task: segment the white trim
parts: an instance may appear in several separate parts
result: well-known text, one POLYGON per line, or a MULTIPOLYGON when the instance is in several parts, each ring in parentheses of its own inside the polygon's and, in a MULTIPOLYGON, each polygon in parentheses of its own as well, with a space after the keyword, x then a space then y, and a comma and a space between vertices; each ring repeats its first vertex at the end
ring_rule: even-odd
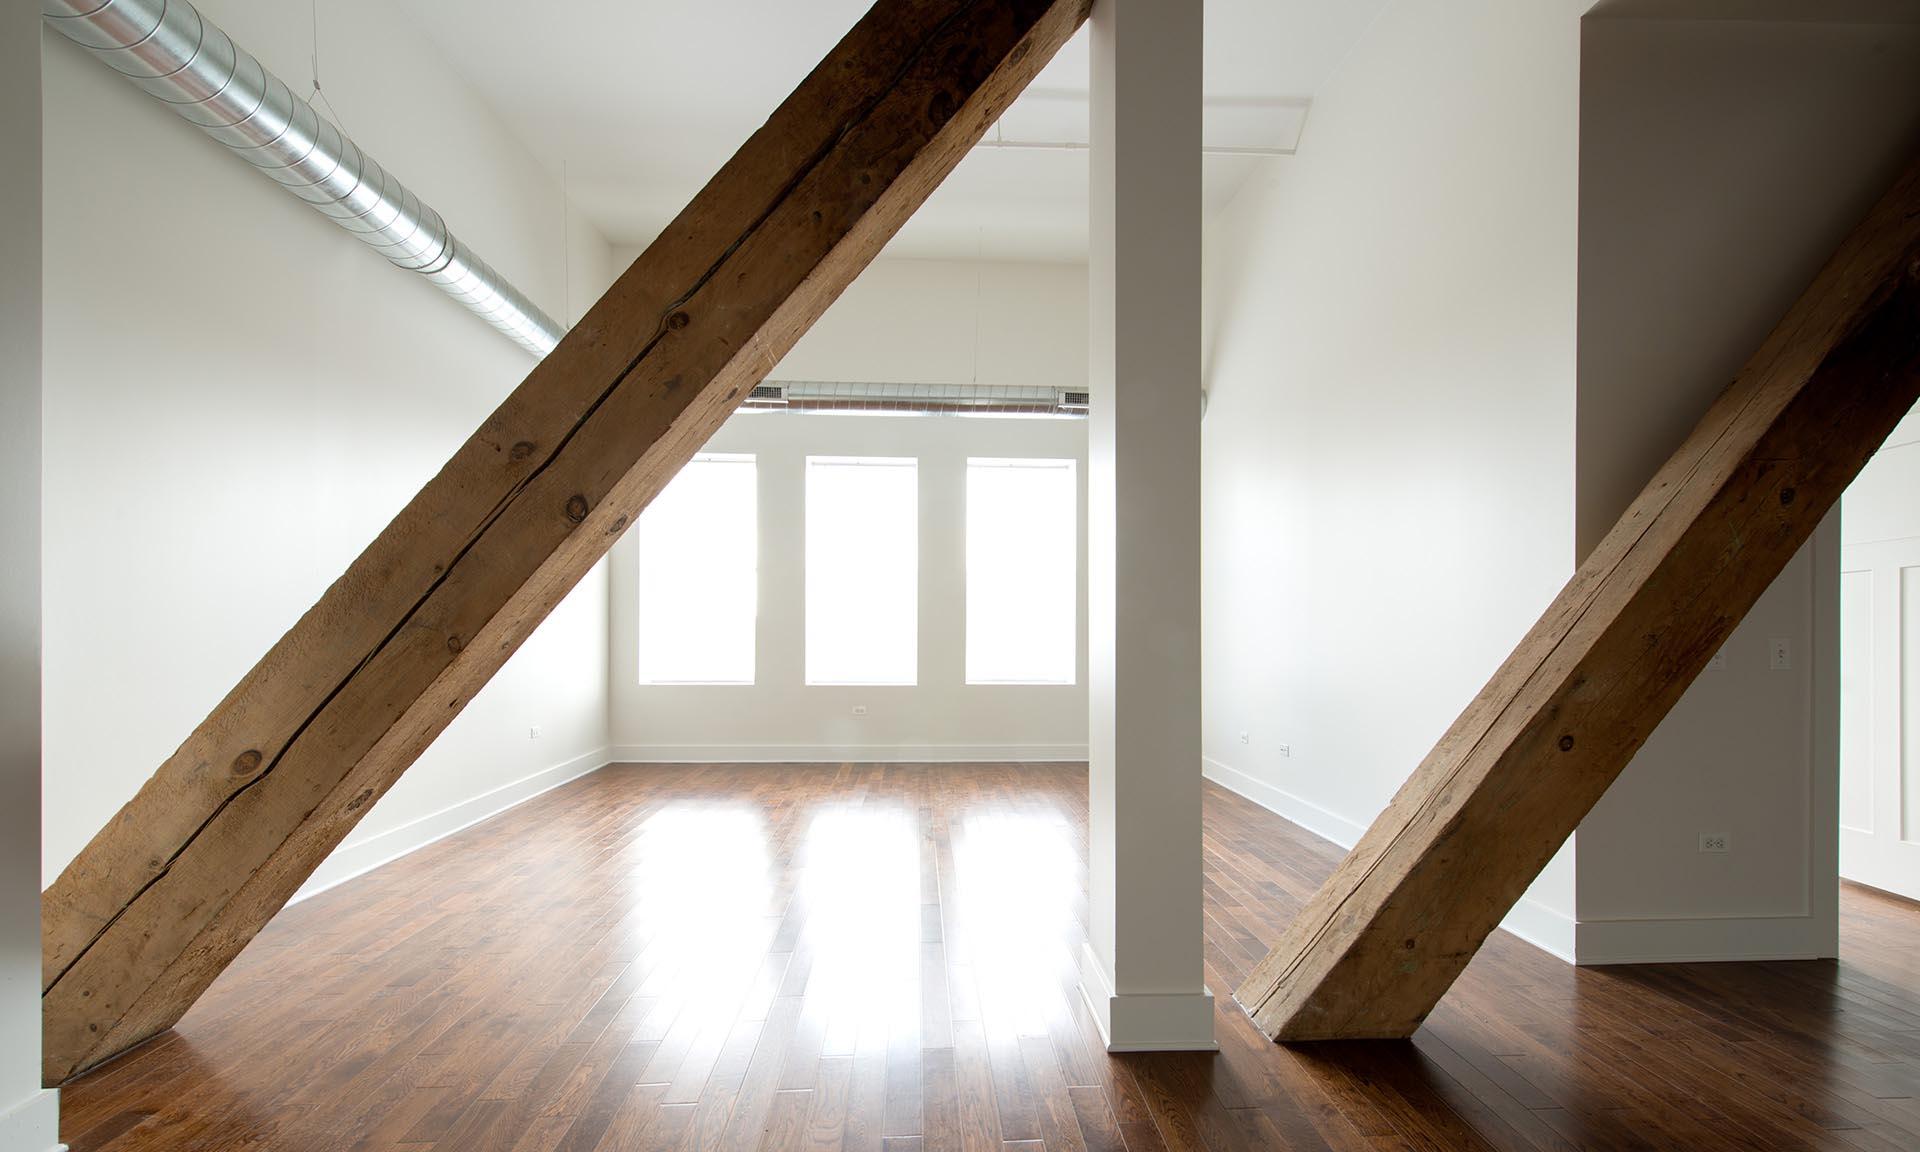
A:
POLYGON ((1203 776, 1282 817, 1323 839, 1350 850, 1364 832, 1365 827, 1289 792, 1269 784, 1213 758, 1202 756, 1203 776))
POLYGON ((553 789, 602 768, 612 761, 609 748, 602 747, 460 802, 387 831, 340 845, 320 866, 288 903, 295 904, 371 871, 553 789))
MULTIPOLYGON (((1204 777, 1263 807, 1324 840, 1348 851, 1359 841, 1365 827, 1287 791, 1267 783, 1211 757, 1201 757, 1204 777)), ((1576 962, 1576 923, 1573 917, 1525 896, 1509 911, 1500 928, 1569 964, 1576 962)))
POLYGON ((691 764, 774 763, 905 763, 958 762, 1004 763, 1021 762, 1083 762, 1089 757, 1086 744, 1032 745, 826 745, 776 744, 710 745, 614 745, 609 759, 615 763, 687 763, 691 764))
POLYGON ((1180 994, 1116 994, 1102 963, 1089 942, 1082 941, 1079 989, 1095 1020, 1108 1053, 1136 1052, 1218 1051, 1214 1030, 1214 999, 1210 989, 1180 994))
POLYGON ((41 1089, 16 1104, 0 1112, 0 1152, 63 1152, 65 1147, 58 1139, 59 1094, 58 1089, 41 1089))
POLYGON ((1578 959, 1578 924, 1574 917, 1524 895, 1501 922, 1501 929, 1569 964, 1585 961, 1578 959))
POLYGON ((1818 959, 1830 955, 1817 918, 1809 915, 1750 916, 1710 916, 1579 921, 1575 928, 1576 950, 1580 965, 1818 959))

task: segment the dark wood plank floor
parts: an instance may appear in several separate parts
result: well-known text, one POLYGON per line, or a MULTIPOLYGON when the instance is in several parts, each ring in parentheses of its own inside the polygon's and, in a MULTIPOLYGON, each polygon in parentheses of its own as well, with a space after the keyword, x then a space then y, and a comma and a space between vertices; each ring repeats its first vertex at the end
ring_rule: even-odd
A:
POLYGON ((1051 765, 609 768, 281 914, 174 1032, 68 1088, 62 1127, 75 1152, 196 1149, 390 1149, 539 1152, 629 1149, 1683 1149, 1920 1149, 1920 909, 1857 889, 1843 894, 1844 961, 1575 970, 1499 933, 1414 1041, 1282 1048, 1264 1043, 1225 995, 1337 858, 1336 851, 1242 799, 1208 786, 1205 843, 1209 979, 1218 994, 1220 1055, 1106 1056, 1073 983, 1084 912, 1085 770, 1051 765))

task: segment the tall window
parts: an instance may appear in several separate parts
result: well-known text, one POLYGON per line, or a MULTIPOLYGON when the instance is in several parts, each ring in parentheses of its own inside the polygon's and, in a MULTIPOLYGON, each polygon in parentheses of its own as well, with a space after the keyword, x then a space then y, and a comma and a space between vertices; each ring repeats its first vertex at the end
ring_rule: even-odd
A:
POLYGON ((807 684, 913 685, 917 678, 918 489, 916 460, 909 458, 809 457, 806 462, 805 585, 805 663, 807 684))
POLYGON ((753 455, 697 455, 645 509, 638 521, 639 573, 638 666, 642 684, 752 684, 755 676, 755 637, 757 610, 757 468, 753 455))
POLYGON ((1077 469, 1075 460, 973 458, 968 461, 966 499, 966 678, 968 683, 1072 684, 1076 679, 1078 515, 1077 469))

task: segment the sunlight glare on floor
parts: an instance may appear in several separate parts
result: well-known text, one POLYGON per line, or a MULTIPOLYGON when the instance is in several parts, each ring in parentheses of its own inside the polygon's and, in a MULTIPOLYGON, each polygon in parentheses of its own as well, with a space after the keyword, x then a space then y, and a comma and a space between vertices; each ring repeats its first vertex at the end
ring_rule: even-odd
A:
POLYGON ((640 960, 648 972, 639 994, 681 1000, 715 1016, 731 1012, 753 974, 778 922, 773 904, 773 870, 765 822, 758 808, 697 802, 669 803, 644 821, 630 851, 630 913, 637 938, 647 941, 640 960))
POLYGON ((954 902, 958 941, 949 941, 950 951, 970 966, 980 1000, 980 1017, 990 1042, 1047 1032, 1047 1011, 1059 1001, 1062 973, 1071 968, 1071 953, 1064 943, 1063 929, 1075 924, 1076 859, 1070 827, 1061 815, 974 810, 961 820, 953 835, 954 890, 942 896, 954 902))
POLYGON ((824 809, 809 822, 803 843, 804 860, 796 899, 804 901, 805 925, 802 948, 795 961, 812 963, 807 986, 810 1013, 822 1014, 826 1037, 823 1051, 830 1056, 883 1047, 902 1006, 919 1005, 921 923, 919 842, 912 814, 903 809, 862 806, 824 809))

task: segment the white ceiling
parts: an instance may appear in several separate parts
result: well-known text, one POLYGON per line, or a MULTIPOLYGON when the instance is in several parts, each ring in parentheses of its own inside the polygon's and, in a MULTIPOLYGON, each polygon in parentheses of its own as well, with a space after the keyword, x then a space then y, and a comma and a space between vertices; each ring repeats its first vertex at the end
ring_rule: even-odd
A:
MULTIPOLYGON (((564 172, 573 201, 617 246, 643 245, 657 233, 866 9, 870 0, 543 0, 403 0, 425 31, 548 168, 564 172)), ((1207 6, 1207 143, 1289 145, 1297 138, 1308 103, 1385 0, 1212 0, 1207 6)), ((894 255, 1081 260, 1086 246, 1087 158, 1083 150, 980 148, 968 156, 889 249, 894 255)), ((1007 139, 1084 139, 1089 59, 1084 30, 1047 68, 1004 120, 1007 139)), ((1262 157, 1209 155, 1203 161, 1209 210, 1224 204, 1258 165, 1286 162, 1262 157)))

